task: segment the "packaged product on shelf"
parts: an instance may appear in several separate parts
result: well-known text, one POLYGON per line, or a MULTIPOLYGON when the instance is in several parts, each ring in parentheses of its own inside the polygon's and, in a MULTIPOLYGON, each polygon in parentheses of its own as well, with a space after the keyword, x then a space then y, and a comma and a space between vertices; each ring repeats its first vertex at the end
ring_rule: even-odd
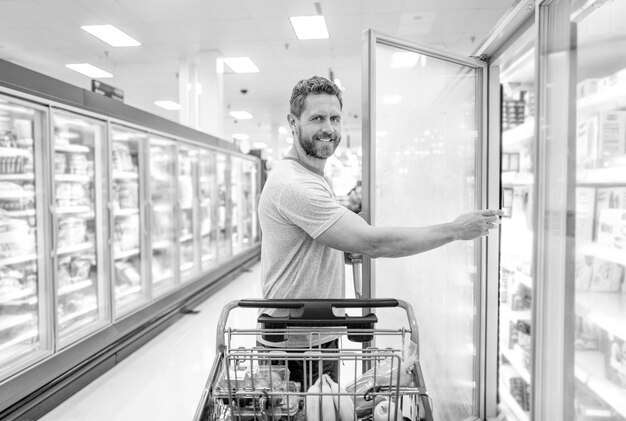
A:
POLYGON ((68 217, 59 220, 58 243, 58 247, 63 247, 82 244, 86 242, 87 238, 87 225, 85 219, 73 217, 68 217))
POLYGON ((578 350, 592 351, 600 349, 600 329, 594 324, 587 321, 583 317, 576 315, 575 338, 575 348, 578 350))
POLYGON ((626 154, 626 111, 612 111, 610 112, 600 113, 599 120, 599 133, 598 152, 603 165, 610 165, 616 158, 618 159, 626 154))
POLYGON ((593 263, 593 269, 591 281, 589 289, 592 291, 613 292, 620 292, 622 280, 624 273, 624 267, 618 263, 605 260, 595 256, 593 263))
POLYGON ((585 255, 581 253, 576 253, 575 262, 575 285, 576 289, 581 291, 589 289, 593 272, 593 256, 585 255))
POLYGON ((575 217, 576 241, 580 244, 589 243, 593 241, 594 222, 596 199, 596 189, 592 187, 577 187, 575 193, 576 213, 575 217))
POLYGON ((32 236, 28 222, 20 219, 8 218, 0 215, 0 258, 7 258, 22 255, 35 253, 35 243, 32 239, 32 236))
POLYGON ((621 85, 626 84, 626 69, 622 69, 614 73, 603 78, 600 82, 602 89, 613 89, 621 85))
POLYGON ((597 115, 594 115, 577 122, 577 141, 576 145, 577 167, 587 169, 597 167, 599 140, 598 128, 599 120, 597 115))
POLYGON ((626 187, 609 187, 605 188, 598 188, 596 194, 596 206, 594 220, 594 240, 597 240, 597 236, 599 231, 600 217, 604 210, 609 209, 626 209, 626 187))
POLYGON ((609 247, 613 247, 621 249, 626 247, 626 209, 605 209, 600 212, 597 239, 598 243, 609 247))
POLYGON ((609 334, 607 334, 608 341, 605 353, 605 365, 607 378, 619 386, 626 388, 626 341, 619 337, 609 334))
POLYGON ((602 78, 589 78, 577 83, 577 100, 596 93, 600 90, 600 87, 602 82, 602 78))

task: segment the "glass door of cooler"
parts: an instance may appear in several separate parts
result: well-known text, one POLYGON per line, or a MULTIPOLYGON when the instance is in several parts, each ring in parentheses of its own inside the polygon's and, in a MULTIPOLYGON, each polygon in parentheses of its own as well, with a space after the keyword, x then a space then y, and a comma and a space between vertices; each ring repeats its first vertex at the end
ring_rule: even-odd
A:
POLYGON ((103 218, 104 162, 103 146, 105 126, 103 122, 59 110, 53 110, 53 130, 52 151, 53 187, 52 192, 53 248, 56 294, 56 315, 58 342, 59 346, 64 346, 90 333, 110 319, 108 285, 103 276, 103 242, 104 222, 103 218))
POLYGON ((533 274, 534 228, 533 214, 534 180, 534 151, 536 146, 535 125, 535 34, 533 26, 516 40, 498 60, 495 64, 498 68, 501 91, 501 190, 502 205, 505 215, 502 219, 500 243, 500 265, 498 343, 498 382, 499 412, 509 420, 528 420, 530 415, 531 359, 531 310, 533 291, 533 274))
POLYGON ((230 207, 230 191, 229 187, 230 181, 230 156, 221 153, 217 153, 216 160, 217 198, 217 235, 218 261, 221 263, 229 260, 232 255, 230 232, 230 216, 228 210, 230 207))
POLYGON ((216 226, 215 222, 217 209, 215 205, 217 201, 216 164, 216 153, 202 148, 199 153, 199 161, 198 165, 199 173, 199 196, 198 200, 199 208, 200 252, 201 271, 205 271, 215 266, 217 262, 217 255, 216 226))
POLYGON ((243 159, 242 165, 242 188, 241 207, 242 219, 241 226, 243 249, 248 249, 258 241, 257 234, 257 212, 256 208, 257 186, 258 173, 256 164, 252 161, 243 159))
POLYGON ((177 150, 176 143, 172 140, 150 136, 149 141, 149 171, 150 221, 149 228, 151 255, 151 273, 153 297, 156 297, 176 287, 177 261, 176 224, 177 217, 176 204, 178 196, 176 187, 177 181, 177 150))
POLYGON ((115 124, 111 124, 111 180, 110 201, 112 237, 112 262, 114 318, 121 316, 146 303, 149 297, 148 287, 144 273, 144 258, 142 250, 143 216, 141 206, 142 191, 140 175, 143 170, 143 157, 142 153, 147 137, 146 133, 115 124))
POLYGON ((180 145, 178 149, 178 198, 179 218, 178 222, 179 232, 178 241, 179 239, 180 277, 182 282, 192 279, 194 275, 198 274, 200 266, 197 261, 196 256, 197 244, 198 238, 197 233, 198 219, 196 207, 198 201, 197 189, 198 185, 197 181, 198 149, 188 146, 180 145))
MULTIPOLYGON (((368 124, 364 129, 364 157, 363 204, 365 218, 375 226, 423 226, 448 222, 467 211, 484 208, 486 201, 481 170, 484 142, 483 132, 486 67, 483 62, 438 52, 368 31, 365 48, 367 48, 363 100, 368 106, 364 119, 368 124)), ((419 255, 398 259, 365 259, 364 264, 364 293, 371 296, 400 298, 411 303, 415 310, 420 340, 420 359, 426 385, 432 398, 434 418, 444 420, 466 420, 480 417, 481 397, 481 289, 484 284, 484 254, 486 240, 480 239, 473 242, 455 242, 419 255)), ((391 311, 376 309, 380 328, 394 328, 399 322, 391 311)), ((377 346, 384 347, 381 339, 377 346)))
POLYGON ((52 351, 52 322, 50 306, 51 285, 45 272, 44 215, 45 207, 44 202, 45 192, 42 149, 46 139, 46 114, 44 110, 19 100, 0 95, 0 381, 52 351))
POLYGON ((243 247, 242 228, 241 219, 243 215, 242 210, 241 196, 242 194, 242 158, 233 156, 231 159, 231 181, 230 185, 231 207, 230 217, 232 254, 235 255, 242 251, 243 247))
POLYGON ((576 379, 573 405, 576 420, 601 420, 626 421, 626 143, 626 54, 626 1, 602 2, 591 2, 575 1, 569 15, 575 35, 575 58, 572 64, 576 87, 574 104, 575 122, 572 150, 576 150, 575 176, 570 178, 575 187, 575 252, 568 266, 575 282, 565 279, 571 285, 575 285, 575 310, 573 315, 574 359, 571 377, 576 379))

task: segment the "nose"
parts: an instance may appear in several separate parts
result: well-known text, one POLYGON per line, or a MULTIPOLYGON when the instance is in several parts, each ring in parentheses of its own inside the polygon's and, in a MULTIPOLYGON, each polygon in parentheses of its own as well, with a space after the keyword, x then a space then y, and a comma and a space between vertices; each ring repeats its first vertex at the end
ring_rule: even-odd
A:
POLYGON ((333 133, 335 130, 330 120, 331 119, 325 119, 322 127, 322 131, 327 134, 333 133))

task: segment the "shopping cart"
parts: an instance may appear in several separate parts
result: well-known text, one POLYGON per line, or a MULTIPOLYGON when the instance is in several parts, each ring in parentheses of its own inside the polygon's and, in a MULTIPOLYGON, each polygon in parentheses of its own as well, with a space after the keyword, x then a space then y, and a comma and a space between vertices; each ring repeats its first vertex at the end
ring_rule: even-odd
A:
POLYGON ((345 421, 349 420, 378 421, 389 420, 432 421, 432 403, 426 388, 419 361, 419 346, 418 331, 412 307, 406 302, 394 299, 282 300, 252 300, 231 301, 223 309, 218 322, 216 344, 216 356, 195 415, 194 421, 269 420, 345 421), (273 317, 261 312, 252 329, 237 329, 226 326, 229 315, 235 308, 278 309, 297 309, 298 316, 273 317), (311 345, 307 348, 267 347, 256 346, 259 337, 278 344, 285 339, 287 335, 307 335, 311 344, 322 335, 342 337, 342 345, 336 349, 326 349, 311 345), (381 307, 394 307, 406 314, 408 326, 391 329, 377 329, 378 316, 368 310, 381 307), (304 366, 303 384, 290 380, 288 365, 290 361, 302 361, 304 366), (322 373, 320 361, 338 361, 339 371, 336 382, 322 373), (335 316, 337 309, 341 312, 349 308, 362 308, 363 316, 335 316), (245 336, 253 346, 237 346, 245 336), (375 347, 379 342, 385 347, 375 347))

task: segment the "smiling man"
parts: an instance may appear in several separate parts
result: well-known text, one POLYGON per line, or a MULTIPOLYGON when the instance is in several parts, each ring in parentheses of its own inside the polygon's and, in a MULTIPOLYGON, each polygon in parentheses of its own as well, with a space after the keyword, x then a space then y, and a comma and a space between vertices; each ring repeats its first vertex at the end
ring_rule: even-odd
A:
MULTIPOLYGON (((424 227, 373 227, 356 214, 339 204, 324 174, 325 162, 335 151, 341 140, 342 93, 336 85, 327 79, 315 76, 298 82, 293 89, 290 101, 290 111, 287 118, 294 137, 293 146, 286 156, 274 166, 262 191, 258 211, 262 234, 261 264, 262 274, 262 291, 265 299, 344 298, 344 252, 359 253, 373 258, 407 256, 423 252, 457 240, 471 240, 488 235, 489 230, 499 226, 501 210, 483 210, 466 213, 448 223, 424 227)), ((260 340, 261 345, 306 348, 312 345, 327 348, 337 348, 337 337, 292 335, 285 342, 277 344, 260 340)), ((290 361, 291 380, 302 382, 301 367, 290 361)), ((324 362, 324 371, 336 380, 336 363, 324 362)), ((277 316, 287 316, 288 310, 275 309, 267 313, 277 316)))

